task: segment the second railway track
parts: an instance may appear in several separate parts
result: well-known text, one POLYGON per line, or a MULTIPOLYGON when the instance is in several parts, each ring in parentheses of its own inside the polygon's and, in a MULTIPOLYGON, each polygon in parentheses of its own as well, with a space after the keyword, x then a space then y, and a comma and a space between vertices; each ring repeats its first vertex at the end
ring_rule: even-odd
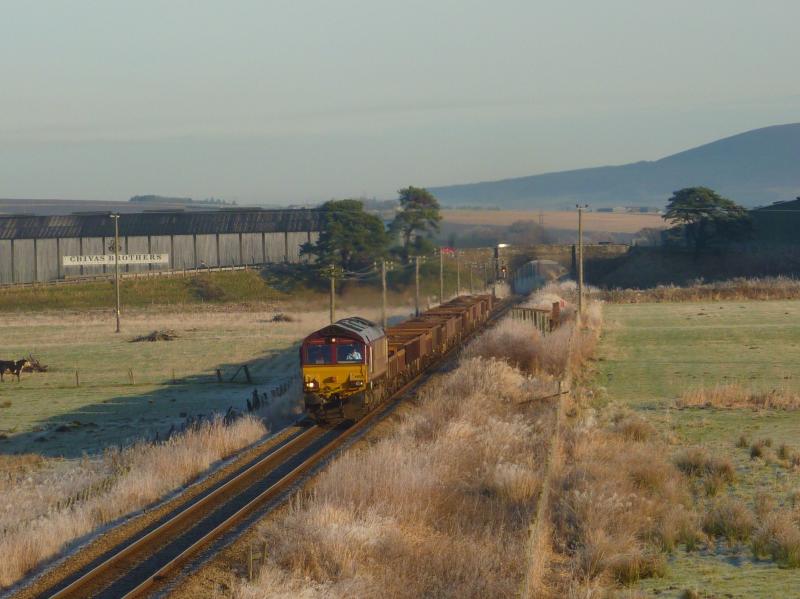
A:
MULTIPOLYGON (((163 586, 172 572, 203 547, 213 542, 238 523, 261 510, 271 501, 281 496, 306 474, 313 471, 346 442, 366 431, 390 411, 411 390, 417 387, 459 350, 458 346, 441 357, 433 368, 421 373, 398 390, 381 406, 356 422, 346 421, 330 428, 312 425, 272 446, 259 457, 150 526, 148 531, 119 544, 78 572, 71 573, 35 596, 42 599, 90 598, 116 599, 140 596, 163 586)), ((512 304, 504 301, 490 318, 487 325, 499 319, 512 304)))

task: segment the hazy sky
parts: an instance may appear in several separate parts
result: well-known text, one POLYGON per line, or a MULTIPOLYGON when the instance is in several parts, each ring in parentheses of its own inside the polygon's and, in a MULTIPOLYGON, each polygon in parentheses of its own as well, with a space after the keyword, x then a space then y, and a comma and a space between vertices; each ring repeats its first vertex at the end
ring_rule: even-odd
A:
POLYGON ((800 80, 798 76, 800 4, 797 0, 575 0, 568 2, 439 0, 235 1, 0 0, 0 197, 60 197, 122 200, 145 193, 289 203, 359 195, 391 197, 400 186, 458 183, 657 158, 716 138, 767 125, 800 121, 800 80))

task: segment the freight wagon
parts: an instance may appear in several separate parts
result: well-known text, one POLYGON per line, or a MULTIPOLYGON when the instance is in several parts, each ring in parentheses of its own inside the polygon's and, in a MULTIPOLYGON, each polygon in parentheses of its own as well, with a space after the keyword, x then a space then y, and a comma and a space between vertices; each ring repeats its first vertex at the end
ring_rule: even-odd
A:
POLYGON ((495 306, 495 299, 490 295, 461 296, 397 325, 384 329, 375 323, 359 317, 344 318, 313 333, 302 342, 300 354, 306 412, 318 422, 324 422, 332 416, 358 418, 376 406, 458 344, 487 321, 495 306))

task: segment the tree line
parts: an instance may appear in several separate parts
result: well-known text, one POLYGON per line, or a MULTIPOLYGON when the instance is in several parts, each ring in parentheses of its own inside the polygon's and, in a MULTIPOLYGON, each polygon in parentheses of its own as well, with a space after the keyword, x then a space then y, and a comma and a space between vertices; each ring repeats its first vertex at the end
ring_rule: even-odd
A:
POLYGON ((365 211, 363 201, 355 199, 331 200, 320 206, 323 222, 318 240, 314 243, 305 243, 301 249, 301 255, 313 257, 321 270, 333 268, 339 272, 357 272, 372 266, 377 259, 392 258, 407 263, 411 257, 431 254, 434 250, 432 236, 439 231, 440 213, 441 208, 436 197, 424 188, 410 186, 398 191, 399 206, 394 218, 387 227, 379 217, 365 211))
POLYGON ((675 191, 669 200, 663 218, 674 226, 665 232, 664 238, 666 245, 680 245, 684 243, 692 248, 696 255, 711 247, 736 242, 745 241, 751 237, 753 232, 752 221, 746 209, 727 198, 721 196, 712 189, 705 187, 691 187, 675 191))
MULTIPOLYGON (((398 191, 397 210, 393 219, 387 226, 381 218, 366 211, 362 199, 329 200, 320 206, 323 221, 318 241, 302 245, 301 255, 313 257, 318 270, 330 272, 331 266, 338 273, 362 271, 372 267, 377 259, 390 258, 407 264, 412 257, 430 255, 435 249, 432 238, 439 230, 441 206, 435 196, 424 188, 409 186, 398 191)), ((752 234, 752 223, 747 209, 707 187, 690 187, 676 191, 669 200, 663 218, 673 226, 662 234, 666 245, 688 245, 698 254, 709 248, 749 239, 752 234)))

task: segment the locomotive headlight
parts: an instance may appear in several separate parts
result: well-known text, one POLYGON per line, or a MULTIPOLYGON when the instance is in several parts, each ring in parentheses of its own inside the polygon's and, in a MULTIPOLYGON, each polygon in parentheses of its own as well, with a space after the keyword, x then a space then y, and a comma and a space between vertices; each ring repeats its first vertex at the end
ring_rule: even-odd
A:
POLYGON ((315 389, 319 386, 318 385, 317 381, 313 380, 308 380, 310 381, 306 381, 304 385, 306 390, 310 391, 315 389))
POLYGON ((351 386, 356 387, 361 387, 364 385, 364 381, 360 380, 351 380, 350 383, 351 386))

